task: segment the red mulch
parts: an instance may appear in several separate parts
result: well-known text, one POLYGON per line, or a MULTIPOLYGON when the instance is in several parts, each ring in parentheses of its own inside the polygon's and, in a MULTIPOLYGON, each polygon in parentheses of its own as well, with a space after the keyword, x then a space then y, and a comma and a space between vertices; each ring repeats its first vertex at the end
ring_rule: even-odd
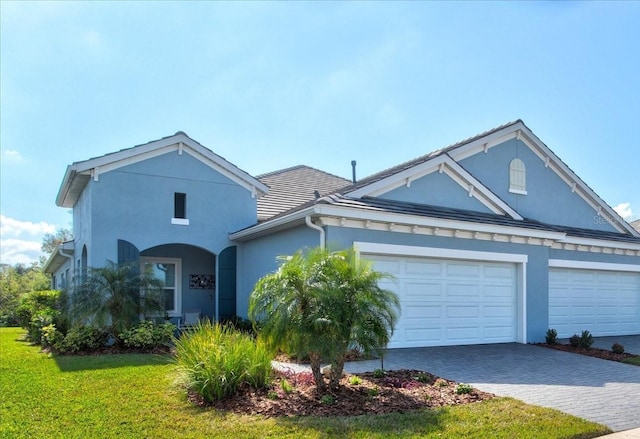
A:
POLYGON ((617 354, 609 350, 596 348, 592 348, 586 349, 572 346, 569 344, 548 344, 540 343, 539 346, 578 354, 590 356, 607 360, 621 362, 629 358, 640 357, 638 355, 626 353, 617 354))
POLYGON ((310 372, 294 373, 279 373, 271 388, 258 390, 247 387, 243 388, 235 396, 210 404, 206 403, 200 396, 192 392, 189 399, 198 406, 210 406, 215 408, 240 414, 261 415, 268 417, 297 416, 348 416, 397 412, 405 412, 420 409, 470 403, 491 399, 495 395, 474 389, 468 394, 456 394, 457 383, 437 377, 428 373, 414 370, 387 371, 383 377, 375 378, 371 372, 342 377, 340 389, 330 390, 324 396, 317 393, 310 372), (285 378, 292 387, 288 393, 283 390, 282 383, 285 378), (354 376, 360 377, 361 383, 351 384, 350 379, 354 376))

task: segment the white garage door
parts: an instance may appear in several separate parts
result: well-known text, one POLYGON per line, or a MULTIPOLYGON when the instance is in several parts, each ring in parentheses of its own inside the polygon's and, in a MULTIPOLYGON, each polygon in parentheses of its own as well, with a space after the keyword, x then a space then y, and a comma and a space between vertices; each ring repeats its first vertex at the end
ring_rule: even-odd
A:
POLYGON ((564 338, 587 330, 596 336, 604 336, 640 334, 640 273, 551 267, 549 277, 549 327, 557 330, 559 337, 564 338))
POLYGON ((516 264, 496 262, 484 262, 374 255, 363 255, 362 258, 372 261, 376 269, 393 275, 395 280, 382 282, 381 286, 395 291, 400 297, 402 313, 389 346, 391 348, 512 342, 516 341, 516 264))

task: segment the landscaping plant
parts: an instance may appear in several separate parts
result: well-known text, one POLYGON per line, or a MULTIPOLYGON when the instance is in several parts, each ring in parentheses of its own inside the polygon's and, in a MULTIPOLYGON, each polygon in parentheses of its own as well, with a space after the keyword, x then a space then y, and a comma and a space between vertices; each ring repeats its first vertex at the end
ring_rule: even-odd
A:
POLYGON ((545 337, 546 344, 550 345, 554 345, 557 344, 557 332, 555 329, 551 328, 547 330, 545 337))
POLYGON ((616 343, 613 344, 611 348, 612 352, 616 354, 621 354, 625 352, 624 346, 621 344, 616 342, 616 343))
POLYGON ((134 348, 145 350, 152 350, 160 347, 170 345, 176 326, 169 322, 157 325, 151 320, 140 322, 140 323, 134 327, 123 332, 118 337, 122 342, 125 347, 134 348))
POLYGON ((593 337, 588 330, 583 330, 580 337, 578 345, 579 345, 579 347, 589 350, 594 341, 593 337))
POLYGON ((388 276, 372 269, 371 264, 357 258, 353 251, 331 252, 318 247, 307 252, 300 251, 289 257, 280 257, 281 265, 277 271, 260 279, 252 292, 249 302, 249 317, 255 321, 260 320, 262 324, 260 335, 273 347, 283 347, 288 351, 309 358, 317 389, 321 393, 325 391, 325 382, 320 370, 320 361, 325 358, 331 365, 329 386, 338 388, 347 352, 354 347, 367 354, 385 347, 390 339, 399 313, 399 300, 396 294, 379 286, 378 282, 388 276))
POLYGON ((271 365, 272 355, 263 342, 254 340, 250 335, 236 330, 229 326, 219 325, 206 321, 199 323, 192 329, 182 334, 179 339, 174 340, 176 348, 175 360, 183 383, 187 388, 200 394, 206 401, 211 402, 233 395, 242 384, 248 384, 255 388, 266 388, 271 384, 272 370, 271 365))

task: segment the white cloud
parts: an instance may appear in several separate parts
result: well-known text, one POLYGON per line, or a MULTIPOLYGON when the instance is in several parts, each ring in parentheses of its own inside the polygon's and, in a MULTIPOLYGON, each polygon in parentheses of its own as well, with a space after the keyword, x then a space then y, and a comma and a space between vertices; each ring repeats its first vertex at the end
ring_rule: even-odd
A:
POLYGON ((21 155, 19 151, 6 149, 2 152, 2 156, 3 160, 4 161, 15 164, 24 162, 24 157, 21 155))
POLYGON ((0 246, 0 262, 4 264, 14 265, 18 263, 27 264, 27 265, 39 259, 43 254, 41 250, 41 243, 37 241, 31 241, 16 239, 2 239, 0 246))
POLYGON ((30 221, 22 221, 7 217, 3 215, 0 215, 0 236, 5 237, 18 237, 25 233, 34 236, 43 235, 46 233, 55 233, 56 230, 56 226, 42 221, 38 223, 34 223, 30 221))
POLYGON ((41 250, 41 244, 44 234, 49 233, 55 233, 56 226, 43 221, 36 223, 29 221, 22 221, 0 215, 0 262, 7 264, 14 265, 18 263, 28 264, 38 260, 43 254, 41 250), (24 238, 20 238, 24 235, 28 235, 24 238))
POLYGON ((630 203, 626 202, 628 203, 621 203, 616 206, 613 208, 622 218, 626 220, 630 220, 632 218, 633 214, 630 204, 630 203))

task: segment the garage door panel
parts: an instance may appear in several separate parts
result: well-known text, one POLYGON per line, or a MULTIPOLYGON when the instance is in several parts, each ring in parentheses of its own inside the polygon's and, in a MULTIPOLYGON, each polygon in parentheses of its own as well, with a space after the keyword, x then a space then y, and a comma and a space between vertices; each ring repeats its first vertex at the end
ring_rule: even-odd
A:
POLYGON ((556 329, 560 337, 569 337, 575 333, 579 334, 583 330, 587 330, 596 336, 640 334, 640 274, 629 272, 623 272, 596 270, 550 268, 549 281, 549 327, 556 329))
MULTIPOLYGON (((399 262, 396 272, 392 273, 397 279, 396 284, 385 283, 384 287, 394 290, 400 297, 402 312, 389 347, 408 347, 505 342, 516 341, 516 327, 515 264, 504 263, 459 261, 431 258, 395 257, 399 262)), ((364 255, 363 257, 373 261, 377 270, 382 270, 381 260, 386 267, 394 266, 387 256, 364 255)))

